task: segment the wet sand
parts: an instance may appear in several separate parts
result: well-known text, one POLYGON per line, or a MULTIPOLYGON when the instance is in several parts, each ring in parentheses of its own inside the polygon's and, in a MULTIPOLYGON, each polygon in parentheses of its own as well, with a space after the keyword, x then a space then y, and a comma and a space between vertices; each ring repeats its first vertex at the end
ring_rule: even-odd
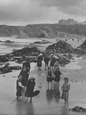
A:
MULTIPOLYGON (((44 69, 44 65, 43 63, 42 71, 40 72, 37 71, 36 63, 32 63, 31 66, 31 72, 30 76, 33 75, 36 79, 36 85, 35 90, 38 89, 40 90, 40 94, 38 96, 34 97, 32 103, 29 102, 29 98, 27 103, 24 103, 25 99, 23 96, 20 101, 16 101, 16 82, 18 75, 20 71, 14 71, 10 73, 6 74, 0 74, 0 115, 81 115, 82 113, 75 113, 77 112, 68 111, 68 109, 76 106, 76 105, 84 107, 86 107, 86 58, 85 56, 83 60, 77 60, 76 62, 72 62, 72 63, 65 66, 65 68, 61 68, 61 72, 64 73, 61 75, 61 79, 59 88, 58 89, 58 84, 53 83, 53 85, 54 89, 48 89, 48 86, 46 80, 46 72, 44 69), (64 102, 61 98, 60 100, 61 91, 61 87, 63 83, 63 78, 68 76, 70 84, 71 85, 69 101, 69 105, 67 108, 64 104, 64 102), (59 92, 60 90, 60 94, 59 92)), ((73 44, 74 42, 70 40, 67 42, 71 42, 71 45, 72 43, 75 48, 77 43, 73 44)), ((9 48, 6 48, 6 52, 5 49, 1 51, 5 51, 5 54, 9 48)), ((48 46, 46 45, 42 48, 44 49, 48 46)), ((15 65, 13 62, 10 62, 10 64, 15 65)), ((80 44, 82 43, 78 43, 77 46, 80 44)), ((85 115, 86 115, 86 113, 84 113, 82 114, 85 115)), ((2 49, 5 48, 4 46, 2 49)), ((9 49, 12 50, 12 49, 13 48, 9 49)), ((24 42, 23 40, 22 43, 24 42)), ((9 52, 11 52, 10 50, 9 52)), ((7 39, 8 41, 8 38, 7 39)))
MULTIPOLYGON (((20 71, 16 71, 9 73, 5 75, 0 75, 0 115, 81 115, 81 113, 77 113, 69 111, 68 110, 68 108, 70 108, 74 107, 77 105, 81 106, 86 107, 86 77, 85 73, 86 69, 86 59, 82 60, 79 60, 79 61, 78 65, 83 67, 80 69, 65 69, 61 68, 62 74, 59 89, 58 88, 58 84, 53 83, 53 85, 54 89, 48 89, 48 86, 46 80, 46 72, 44 69, 44 65, 43 63, 42 71, 40 72, 37 71, 36 63, 34 64, 33 62, 31 65, 32 70, 31 71, 31 75, 33 75, 36 79, 36 85, 35 90, 38 89, 40 90, 40 94, 38 96, 34 97, 32 103, 29 102, 29 98, 27 103, 24 103, 25 99, 23 96, 20 101, 16 101, 15 98, 16 100, 15 92, 16 94, 16 80, 18 75, 20 71), (71 85, 70 95, 69 102, 69 107, 67 108, 64 104, 64 101, 60 99, 61 90, 61 86, 63 82, 63 78, 67 76, 69 79, 69 81, 71 85), (59 92, 60 89, 60 94, 59 92), (84 62, 84 66, 83 64, 84 62)), ((86 113, 83 113, 83 115, 86 115, 86 113)))

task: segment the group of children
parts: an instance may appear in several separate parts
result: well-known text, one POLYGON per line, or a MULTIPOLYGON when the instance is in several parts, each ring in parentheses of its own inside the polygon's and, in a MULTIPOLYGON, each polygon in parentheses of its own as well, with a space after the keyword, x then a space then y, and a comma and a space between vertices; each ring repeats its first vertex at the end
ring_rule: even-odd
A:
MULTIPOLYGON (((61 72, 60 73, 59 67, 54 67, 53 70, 51 66, 49 66, 48 68, 47 75, 47 79, 48 85, 49 87, 49 82, 51 82, 51 86, 52 86, 52 82, 53 80, 59 84, 61 72)), ((70 85, 68 81, 68 79, 66 76, 64 79, 64 82, 61 88, 62 89, 62 93, 61 97, 65 102, 66 105, 68 105, 68 99, 69 95, 70 85)))
MULTIPOLYGON (((29 60, 23 63, 22 70, 21 70, 16 83, 17 93, 16 91, 17 101, 23 94, 26 98, 27 99, 24 101, 28 101, 27 100, 30 96, 30 102, 32 102, 32 97, 35 95, 33 94, 38 92, 34 92, 34 88, 36 83, 35 80, 35 78, 33 77, 29 77, 30 71, 30 64, 29 60)), ((44 58, 45 64, 45 70, 47 70, 47 75, 46 79, 48 83, 48 87, 50 82, 51 82, 51 85, 53 80, 54 80, 54 81, 59 83, 60 79, 60 75, 62 74, 60 71, 60 69, 58 63, 52 56, 51 59, 48 57, 46 58, 44 58), (50 60, 50 64, 49 66, 49 62, 50 60), (53 61, 52 58, 54 59, 53 61)), ((62 89, 62 93, 61 98, 64 99, 66 105, 67 103, 68 105, 68 96, 69 98, 68 94, 69 96, 70 85, 68 81, 68 79, 66 76, 64 79, 64 82, 61 89, 62 89)), ((42 56, 41 54, 37 60, 38 71, 41 70, 42 62, 42 56)))
MULTIPOLYGON (((58 82, 59 85, 60 77, 61 73, 62 74, 59 67, 58 60, 55 55, 51 54, 50 58, 47 54, 44 58, 45 66, 45 70, 47 70, 47 75, 46 79, 48 83, 48 87, 49 89, 49 84, 50 82, 52 87, 52 81, 58 82)), ((68 104, 68 99, 69 95, 70 85, 68 81, 68 79, 66 76, 64 79, 64 82, 61 88, 62 89, 62 93, 61 97, 65 102, 65 104, 68 104)), ((38 60, 40 60, 41 63, 40 68, 41 69, 37 68, 39 69, 37 70, 41 70, 42 62, 42 55, 43 54, 39 55, 38 60)))
POLYGON ((27 100, 30 96, 30 103, 32 101, 33 93, 35 85, 35 78, 33 77, 29 77, 30 71, 30 63, 31 62, 27 61, 23 63, 22 70, 21 69, 20 73, 16 82, 16 87, 17 91, 16 92, 17 100, 19 100, 19 99, 23 94, 26 98, 25 102, 26 100, 27 102, 27 100))

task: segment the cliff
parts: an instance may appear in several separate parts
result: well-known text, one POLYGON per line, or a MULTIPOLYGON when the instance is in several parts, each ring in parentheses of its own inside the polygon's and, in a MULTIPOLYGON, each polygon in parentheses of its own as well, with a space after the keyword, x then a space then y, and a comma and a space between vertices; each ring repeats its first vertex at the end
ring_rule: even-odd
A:
POLYGON ((72 36, 76 35, 80 36, 78 35, 86 36, 86 25, 67 25, 51 24, 31 24, 33 25, 21 26, 14 26, 0 25, 0 36, 15 36, 21 38, 29 37, 34 38, 34 37, 41 38, 46 38, 65 37, 65 36, 68 37, 72 35, 74 35, 72 36))

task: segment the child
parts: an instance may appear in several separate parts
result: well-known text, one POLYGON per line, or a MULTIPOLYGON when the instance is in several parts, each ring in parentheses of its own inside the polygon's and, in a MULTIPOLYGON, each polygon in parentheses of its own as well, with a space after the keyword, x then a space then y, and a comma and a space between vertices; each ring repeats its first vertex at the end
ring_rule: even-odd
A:
POLYGON ((54 81, 59 83, 60 79, 60 75, 62 74, 60 71, 60 70, 59 66, 55 67, 54 67, 53 71, 54 77, 54 81))
POLYGON ((68 106, 68 99, 69 95, 70 85, 68 82, 68 78, 66 76, 64 79, 64 82, 62 86, 62 100, 63 98, 65 102, 65 106, 67 104, 68 106))
POLYGON ((41 71, 42 63, 42 54, 40 54, 37 59, 37 63, 38 71, 41 71))
POLYGON ((53 75, 52 72, 52 67, 50 65, 48 68, 47 75, 47 79, 46 77, 48 84, 48 89, 49 87, 49 82, 51 82, 51 88, 52 86, 53 75))
POLYGON ((27 80, 28 82, 29 72, 27 70, 26 66, 24 65, 23 64, 22 69, 19 75, 20 76, 22 76, 22 78, 21 82, 23 86, 26 86, 27 80))
POLYGON ((32 97, 34 96, 33 93, 36 82, 35 84, 35 79, 36 78, 33 77, 29 78, 29 80, 27 82, 25 95, 27 98, 25 102, 27 101, 28 97, 30 97, 30 102, 32 102, 32 97))
POLYGON ((16 82, 16 86, 17 92, 16 91, 17 101, 21 95, 22 97, 22 91, 24 88, 24 87, 21 82, 22 80, 22 76, 19 76, 19 77, 16 82))
POLYGON ((45 65, 45 71, 47 67, 48 67, 50 59, 49 56, 46 55, 44 59, 45 65))

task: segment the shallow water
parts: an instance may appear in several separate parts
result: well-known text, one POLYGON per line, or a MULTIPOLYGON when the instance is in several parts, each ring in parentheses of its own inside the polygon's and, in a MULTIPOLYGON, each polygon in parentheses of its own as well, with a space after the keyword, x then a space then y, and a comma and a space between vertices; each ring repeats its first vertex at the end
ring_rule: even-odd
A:
POLYGON ((64 68, 62 66, 62 69, 70 69, 70 70, 73 69, 71 70, 80 69, 83 68, 79 65, 78 64, 79 62, 77 60, 76 62, 72 62, 66 65, 64 68))
MULTIPOLYGON (((0 37, 0 39, 2 42, 0 42, 0 55, 1 55, 12 52, 13 49, 20 49, 26 46, 29 46, 30 43, 34 43, 36 41, 41 41, 45 39, 39 38, 22 38, 8 37, 0 37), (6 41, 7 40, 14 41, 14 43, 5 43, 4 41, 6 41)), ((43 48, 43 50, 49 45, 56 42, 56 39, 55 38, 51 38, 51 39, 46 38, 46 40, 50 41, 52 43, 42 45, 41 43, 41 46, 45 46, 43 48)), ((38 45, 39 45, 39 44, 38 43, 38 45)))
MULTIPOLYGON (((69 111, 68 112, 68 108, 64 105, 64 101, 60 99, 61 90, 59 93, 59 87, 61 87, 62 83, 60 83, 60 86, 58 84, 54 84, 53 82, 53 88, 52 90, 50 86, 49 89, 46 80, 46 72, 44 70, 44 63, 43 65, 42 72, 38 72, 37 69, 36 64, 32 63, 31 67, 32 69, 30 76, 33 75, 36 79, 37 83, 35 89, 35 90, 39 89, 41 91, 39 95, 36 97, 34 97, 32 103, 29 102, 29 98, 27 103, 24 103, 25 99, 24 97, 19 101, 17 101, 15 100, 16 96, 15 97, 16 91, 16 80, 18 75, 20 71, 21 70, 16 71, 6 74, 0 75, 0 115, 82 115, 80 114, 86 115, 86 113, 77 113, 69 111)), ((82 83, 82 85, 80 81, 80 83, 75 83, 71 85, 70 100, 69 107, 76 106, 77 102, 78 102, 79 105, 83 104, 86 96, 85 91, 83 88, 86 89, 85 83, 82 83), (75 97, 76 95, 76 99, 75 97)), ((78 65, 78 61, 76 62, 72 62, 64 67, 66 68, 64 69, 79 69, 82 67, 78 65)), ((12 50, 13 46, 12 48, 7 48, 3 47, 0 51, 0 52, 4 53, 4 50, 6 54, 8 52, 5 50, 12 50)), ((25 44, 27 41, 27 39, 20 39, 16 39, 17 40, 16 42, 20 43, 21 42, 25 44)), ((8 38, 1 38, 2 41, 8 40, 8 38)), ((37 40, 38 39, 31 39, 31 41, 29 40, 28 39, 28 43, 32 41, 37 40)), ((9 40, 13 41, 14 39, 15 38, 9 38, 9 40)), ((15 63, 11 62, 10 63, 11 65, 15 65, 15 63)))
MULTIPOLYGON (((12 52, 13 49, 20 49, 24 47, 29 45, 31 43, 35 43, 33 42, 38 41, 47 40, 51 42, 52 43, 45 44, 41 44, 41 46, 44 46, 40 48, 44 50, 47 46, 48 46, 53 43, 56 43, 56 40, 59 39, 65 40, 66 39, 58 38, 49 38, 51 39, 47 38, 22 38, 8 37, 0 37, 0 39, 2 42, 0 42, 0 54, 4 54, 12 52), (7 40, 14 41, 14 43, 5 43, 4 41, 6 41, 7 40)), ((82 39, 79 43, 77 39, 74 40, 76 41, 72 41, 72 39, 67 40, 68 44, 69 43, 75 48, 82 44, 82 39)), ((83 40, 84 42, 84 37, 83 40)))

